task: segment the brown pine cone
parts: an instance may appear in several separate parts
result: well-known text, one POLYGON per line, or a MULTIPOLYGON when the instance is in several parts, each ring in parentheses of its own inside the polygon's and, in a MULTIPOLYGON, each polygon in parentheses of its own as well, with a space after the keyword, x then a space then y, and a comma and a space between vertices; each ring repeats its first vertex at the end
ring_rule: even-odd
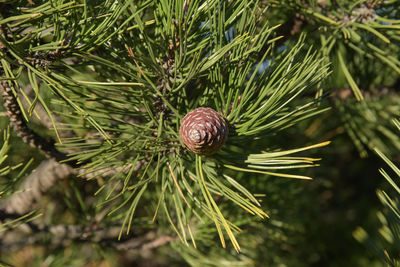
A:
POLYGON ((183 119, 180 128, 180 137, 185 146, 191 151, 196 154, 203 155, 210 155, 216 153, 223 145, 227 138, 228 132, 228 126, 222 115, 210 108, 204 108, 200 107, 188 113, 183 119))

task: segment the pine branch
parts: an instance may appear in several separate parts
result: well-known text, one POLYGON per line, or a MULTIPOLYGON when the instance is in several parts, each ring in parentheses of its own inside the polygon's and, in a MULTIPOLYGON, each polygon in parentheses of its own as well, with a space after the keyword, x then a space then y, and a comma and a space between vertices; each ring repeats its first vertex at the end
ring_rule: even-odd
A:
MULTIPOLYGON (((60 225, 44 226, 36 224, 32 222, 28 222, 21 225, 16 229, 0 232, 0 253, 5 252, 9 253, 27 246, 34 245, 42 243, 44 238, 51 236, 49 240, 51 246, 60 247, 66 247, 71 245, 71 242, 90 243, 95 243, 105 247, 110 247, 119 250, 138 250, 142 252, 155 249, 175 240, 175 237, 160 234, 155 230, 140 234, 132 234, 119 241, 117 239, 120 230, 120 226, 105 226, 100 228, 98 224, 94 222, 91 226, 73 225, 60 225)), ((14 214, 0 211, 0 217, 12 219, 18 218, 19 214, 14 214)))
MULTIPOLYGON (((29 175, 25 179, 18 189, 18 193, 15 193, 10 197, 0 206, 0 210, 9 213, 23 214, 31 210, 33 204, 37 201, 51 188, 60 180, 64 179, 72 175, 77 175, 85 179, 92 179, 95 177, 110 177, 122 170, 122 167, 96 171, 88 173, 86 169, 81 169, 77 170, 66 164, 61 164, 53 159, 49 159, 44 161, 29 175)), ((139 161, 134 168, 135 173, 141 168, 145 161, 139 161)))
MULTIPOLYGON (((50 141, 45 139, 29 128, 23 117, 22 113, 16 98, 11 88, 8 84, 8 81, 4 80, 0 83, 0 88, 3 97, 4 105, 7 111, 7 114, 10 118, 10 124, 17 134, 24 142, 29 144, 30 146, 39 150, 44 153, 46 157, 54 159, 59 162, 67 160, 67 155, 57 150, 54 145, 55 141, 50 139, 50 141)), ((78 162, 70 161, 67 163, 73 167, 77 167, 79 166, 78 162)))
POLYGON ((60 164, 52 158, 44 161, 37 167, 35 171, 28 175, 18 189, 19 193, 15 193, 10 197, 0 206, 0 210, 3 210, 8 213, 12 213, 23 214, 29 211, 34 203, 41 198, 43 194, 49 190, 58 180, 63 179, 74 173, 74 171, 72 167, 66 164, 60 164))

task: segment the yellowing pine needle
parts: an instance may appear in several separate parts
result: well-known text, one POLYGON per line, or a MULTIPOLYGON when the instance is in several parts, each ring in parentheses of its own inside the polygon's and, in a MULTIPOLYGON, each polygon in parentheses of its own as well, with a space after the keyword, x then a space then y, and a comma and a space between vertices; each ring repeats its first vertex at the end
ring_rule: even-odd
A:
MULTIPOLYGON (((249 158, 270 157, 277 157, 285 155, 293 154, 299 152, 312 149, 329 145, 332 142, 330 141, 326 141, 324 142, 312 145, 305 147, 283 151, 271 152, 260 154, 251 154, 250 153, 249 158)), ((310 158, 308 159, 312 160, 314 159, 310 158)))
POLYGON ((169 163, 168 165, 169 169, 173 178, 175 184, 180 194, 185 202, 188 206, 190 209, 191 207, 191 206, 186 199, 181 189, 173 172, 172 168, 169 163))
POLYGON ((312 180, 312 178, 307 176, 296 175, 280 173, 269 172, 251 169, 241 168, 231 165, 225 164, 224 166, 228 168, 236 170, 245 172, 256 173, 265 174, 273 176, 281 177, 295 179, 312 180))
MULTIPOLYGON (((208 196, 209 200, 214 208, 214 209, 222 222, 223 225, 234 247, 237 252, 240 251, 240 247, 228 223, 222 214, 218 206, 215 202, 210 193, 205 183, 205 181, 202 169, 202 161, 200 156, 199 159, 199 171, 204 190, 208 196)), ((225 247, 225 242, 223 242, 223 246, 225 247)), ((221 240, 222 241, 223 241, 223 236, 221 240)), ((221 234, 222 236, 222 231, 221 234)))

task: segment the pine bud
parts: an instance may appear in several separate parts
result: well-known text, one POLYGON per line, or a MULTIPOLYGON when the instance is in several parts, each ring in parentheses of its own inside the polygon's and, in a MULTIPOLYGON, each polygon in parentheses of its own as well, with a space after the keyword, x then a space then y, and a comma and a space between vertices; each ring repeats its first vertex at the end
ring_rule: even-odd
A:
POLYGON ((185 146, 191 151, 196 154, 203 155, 208 155, 216 153, 223 145, 228 136, 228 127, 226 122, 220 114, 211 108, 204 108, 200 107, 190 112, 183 118, 180 128, 180 137, 185 146))

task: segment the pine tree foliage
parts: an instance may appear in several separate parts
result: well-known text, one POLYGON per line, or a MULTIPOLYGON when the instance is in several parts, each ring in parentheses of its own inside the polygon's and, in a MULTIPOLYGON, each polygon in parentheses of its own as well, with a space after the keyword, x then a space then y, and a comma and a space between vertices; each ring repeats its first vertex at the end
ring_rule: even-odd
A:
MULTIPOLYGON (((183 0, 93 1, 7 1, 0 1, 0 78, 4 104, 10 118, 10 124, 21 138, 47 157, 42 163, 55 160, 68 166, 70 177, 61 182, 67 190, 61 194, 64 204, 74 216, 74 224, 69 226, 72 241, 75 227, 85 226, 85 241, 98 243, 99 247, 118 246, 131 239, 144 240, 140 248, 155 246, 154 242, 169 243, 186 262, 194 266, 248 266, 261 254, 262 238, 255 232, 239 233, 250 226, 274 237, 265 247, 274 250, 279 242, 289 242, 288 233, 298 231, 290 225, 271 219, 267 230, 264 225, 273 208, 262 204, 270 197, 264 195, 266 187, 279 188, 279 178, 310 180, 308 168, 319 165, 320 157, 313 156, 313 150, 327 146, 332 133, 345 130, 363 157, 374 148, 388 155, 396 155, 400 149, 400 139, 391 119, 400 116, 399 99, 395 86, 400 76, 399 46, 400 18, 398 1, 256 1, 183 0), (179 127, 185 114, 199 107, 210 107, 222 114, 229 126, 229 137, 220 152, 210 156, 198 156, 184 148, 179 136, 179 127), (312 137, 289 142, 280 140, 289 130, 312 137), (96 239, 97 228, 118 230, 113 238, 96 239), (309 119, 316 119, 308 129, 301 128, 309 119), (147 238, 155 230, 160 238, 147 238), (216 246, 217 238, 225 250, 216 246)), ((13 180, 2 179, 2 197, 9 198, 20 193, 17 185, 32 176, 31 169, 32 159, 14 167, 1 167, 0 177, 12 170, 13 180)), ((29 211, 23 216, 0 222, 2 229, 9 230, 9 225, 25 224, 32 228, 32 221, 39 213, 29 211)), ((55 233, 59 222, 39 227, 43 232, 55 233)), ((5 162, 9 135, 6 131, 0 162, 5 162)), ((279 264, 278 256, 270 255, 269 264, 279 264)))
MULTIPOLYGON (((23 64, 39 102, 40 90, 50 90, 58 97, 51 104, 62 106, 71 122, 61 126, 72 131, 82 130, 84 134, 64 141, 60 140, 60 147, 78 151, 70 154, 70 159, 84 165, 85 174, 123 167, 102 185, 96 193, 104 199, 99 204, 109 211, 110 220, 123 216, 121 233, 129 233, 135 211, 146 190, 159 193, 152 194, 149 202, 157 203, 154 220, 160 207, 182 241, 193 238, 189 224, 192 216, 207 216, 214 221, 222 243, 225 247, 224 230, 236 249, 240 248, 233 233, 240 230, 226 219, 214 199, 214 194, 220 194, 254 215, 264 218, 268 215, 260 209, 257 199, 234 179, 235 171, 261 173, 292 178, 309 178, 273 171, 279 169, 312 166, 317 159, 288 156, 311 147, 287 151, 269 152, 257 147, 252 152, 243 145, 261 136, 273 133, 319 111, 312 107, 314 101, 295 107, 288 106, 296 97, 326 76, 328 69, 311 51, 304 54, 299 62, 300 44, 273 60, 269 71, 256 75, 261 63, 257 63, 259 51, 269 42, 271 46, 262 57, 271 57, 273 40, 269 37, 274 30, 266 25, 258 25, 253 15, 259 7, 253 3, 207 3, 207 8, 198 1, 185 6, 183 2, 172 5, 166 1, 156 5, 149 1, 138 4, 128 3, 111 6, 112 14, 89 30, 81 17, 97 18, 104 15, 102 9, 84 10, 71 4, 60 10, 44 5, 29 11, 23 25, 30 25, 36 16, 45 16, 43 23, 65 28, 73 24, 74 35, 57 33, 46 43, 26 50, 31 53, 48 50, 50 46, 62 56, 68 55, 70 61, 79 60, 79 64, 72 64, 59 59, 54 66, 35 67, 28 63, 23 64), (228 141, 226 151, 216 160, 195 156, 182 150, 177 131, 182 114, 198 106, 211 106, 224 113, 235 134, 228 141), (140 16, 140 12, 147 15, 149 8, 154 8, 154 17, 140 16), (224 36, 228 28, 236 36, 230 40, 224 36), (85 70, 92 71, 90 80, 80 73, 85 70), (201 40, 200 46, 191 46, 191 40, 201 40), (63 16, 49 16, 60 11, 63 16), (61 20, 71 18, 67 25, 61 20), (99 132, 93 137, 86 133, 99 132), (38 79, 42 80, 42 86, 38 87, 38 79), (85 12, 80 16, 73 12, 85 12), (118 32, 118 38, 110 38, 118 32), (256 32, 257 26, 263 28, 256 32), (80 117, 85 119, 79 124, 80 117)), ((18 47, 9 50, 17 60, 28 56, 18 47)), ((9 63, 3 62, 7 79, 16 78, 9 63)), ((13 16, 8 21, 19 20, 21 16, 13 16)), ((29 46, 36 41, 31 39, 29 46)), ((30 110, 35 106, 33 100, 30 110)))
POLYGON ((377 92, 365 94, 365 99, 362 104, 357 104, 354 99, 346 99, 340 101, 346 104, 341 106, 337 99, 336 104, 341 115, 344 127, 363 157, 368 154, 368 149, 371 150, 378 148, 388 154, 396 155, 396 153, 399 149, 400 139, 392 122, 391 124, 391 118, 395 118, 399 113, 399 99, 394 92, 390 92, 386 89, 382 89, 382 92, 377 93, 377 92))
MULTIPOLYGON (((356 239, 363 243, 372 251, 378 255, 390 266, 400 266, 400 260, 399 256, 400 246, 400 214, 399 203, 400 189, 397 180, 400 176, 400 169, 378 149, 375 149, 376 153, 380 156, 393 171, 396 175, 396 179, 392 179, 388 173, 382 168, 378 170, 390 185, 393 192, 386 192, 385 190, 377 189, 377 194, 380 201, 384 205, 385 209, 376 213, 382 226, 378 229, 379 233, 379 239, 375 239, 368 234, 363 228, 357 228, 355 232, 353 233, 356 239)), ((400 124, 398 120, 394 120, 394 123, 400 131, 400 124)))
POLYGON ((377 86, 382 87, 393 83, 400 73, 400 62, 397 56, 399 52, 399 38, 398 1, 277 1, 270 4, 274 7, 280 7, 272 10, 289 9, 293 18, 289 24, 294 24, 289 35, 305 28, 313 36, 308 38, 310 44, 317 45, 321 54, 325 57, 328 62, 333 62, 332 74, 323 84, 323 88, 334 90, 340 100, 334 104, 335 110, 341 116, 348 134, 354 141, 362 156, 367 156, 367 148, 378 147, 387 154, 396 153, 385 146, 389 145, 397 148, 398 143, 396 130, 387 118, 394 115, 398 117, 398 111, 383 108, 386 106, 376 101, 380 93, 376 90, 377 86), (350 88, 356 101, 348 100, 349 94, 345 89, 350 88), (358 125, 370 125, 376 124, 360 131, 358 125), (384 72, 388 75, 377 75, 376 70, 384 72), (377 113, 386 113, 388 114, 377 115, 377 113), (385 120, 379 120, 382 115, 385 120))

